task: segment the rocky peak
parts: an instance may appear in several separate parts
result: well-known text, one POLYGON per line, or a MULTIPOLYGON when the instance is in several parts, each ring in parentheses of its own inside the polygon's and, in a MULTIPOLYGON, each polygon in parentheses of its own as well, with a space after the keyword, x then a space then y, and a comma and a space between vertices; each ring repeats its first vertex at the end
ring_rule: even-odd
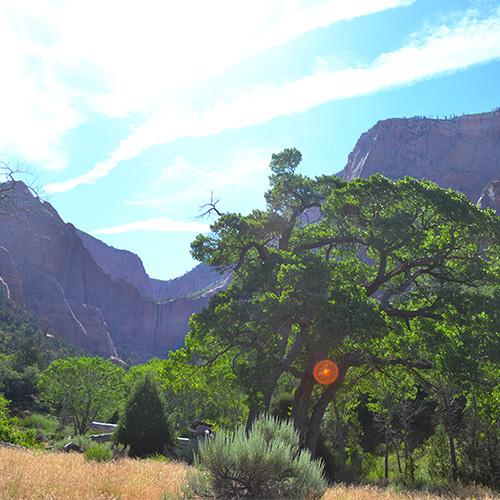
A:
POLYGON ((477 203, 483 192, 491 181, 500 180, 500 110, 487 113, 461 116, 449 119, 399 118, 380 121, 366 133, 362 134, 355 147, 349 156, 347 166, 337 175, 349 181, 357 177, 367 178, 373 174, 378 173, 394 180, 409 176, 419 179, 426 179, 434 182, 440 186, 463 192, 472 202, 477 203))
POLYGON ((84 232, 77 229, 76 233, 97 264, 100 266, 104 273, 109 274, 112 279, 122 279, 135 286, 142 294, 152 297, 154 296, 154 290, 150 279, 145 270, 141 259, 135 254, 129 251, 114 248, 84 232))

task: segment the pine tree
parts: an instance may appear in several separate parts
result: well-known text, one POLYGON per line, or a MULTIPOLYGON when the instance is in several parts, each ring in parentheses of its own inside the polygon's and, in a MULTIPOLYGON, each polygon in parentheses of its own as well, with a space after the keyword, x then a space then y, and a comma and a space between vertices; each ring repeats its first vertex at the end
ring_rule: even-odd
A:
POLYGON ((166 401, 158 382, 151 373, 146 372, 135 384, 123 410, 116 433, 116 441, 125 445, 130 445, 130 457, 145 457, 162 453, 173 443, 173 432, 166 408, 166 401))

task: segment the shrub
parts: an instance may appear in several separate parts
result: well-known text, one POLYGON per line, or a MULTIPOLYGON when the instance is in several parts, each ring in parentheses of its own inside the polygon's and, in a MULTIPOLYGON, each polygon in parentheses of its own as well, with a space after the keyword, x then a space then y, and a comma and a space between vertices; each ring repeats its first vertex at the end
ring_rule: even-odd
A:
POLYGON ((451 463, 448 438, 444 426, 441 424, 436 427, 435 433, 428 441, 428 465, 427 467, 429 475, 434 482, 449 484, 452 480, 451 473, 451 463))
POLYGON ((311 499, 320 498, 326 492, 326 482, 324 478, 322 462, 311 458, 309 451, 300 449, 300 439, 292 423, 269 416, 263 416, 255 421, 251 430, 247 435, 243 426, 239 427, 234 434, 221 433, 214 437, 207 438, 200 446, 200 464, 209 471, 212 490, 216 498, 225 499, 242 498, 265 499, 311 499))
POLYGON ((54 439, 60 431, 61 424, 58 419, 52 416, 48 416, 37 413, 31 415, 20 420, 20 425, 25 428, 31 429, 35 429, 38 441, 45 442, 54 439))
POLYGON ((173 431, 166 407, 166 401, 158 382, 150 372, 146 372, 135 384, 123 410, 115 435, 115 441, 130 446, 129 454, 133 457, 147 457, 162 453, 173 444, 173 431))
POLYGON ((97 445, 93 447, 87 449, 84 453, 84 457, 85 461, 108 462, 113 460, 113 452, 110 443, 103 445, 97 445))
POLYGON ((7 406, 11 402, 1 395, 0 396, 0 441, 26 447, 34 447, 38 445, 36 438, 36 430, 33 429, 23 430, 18 427, 18 418, 9 418, 7 406))

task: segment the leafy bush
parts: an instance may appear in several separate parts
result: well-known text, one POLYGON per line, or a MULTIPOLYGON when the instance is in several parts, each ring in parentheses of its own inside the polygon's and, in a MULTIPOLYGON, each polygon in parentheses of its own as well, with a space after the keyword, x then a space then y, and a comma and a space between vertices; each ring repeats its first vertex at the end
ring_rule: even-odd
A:
POLYGON ((166 407, 166 401, 158 381, 151 372, 146 372, 135 384, 130 395, 125 404, 115 435, 115 441, 130 446, 130 457, 147 457, 162 453, 173 444, 173 431, 166 407))
POLYGON ((255 421, 251 430, 247 435, 243 426, 239 427, 234 434, 221 433, 214 437, 208 438, 200 444, 200 464, 209 471, 212 490, 216 498, 225 499, 242 498, 265 499, 311 499, 320 498, 326 492, 326 483, 323 473, 323 465, 321 461, 312 459, 309 451, 300 449, 300 439, 292 423, 269 416, 263 416, 255 421))
POLYGON ((0 395, 0 441, 27 447, 34 447, 38 445, 36 438, 36 430, 33 429, 23 430, 18 427, 18 419, 14 418, 10 419, 8 413, 7 405, 11 402, 0 395))
POLYGON ((20 425, 24 428, 36 430, 38 441, 45 442, 53 440, 60 432, 61 424, 57 418, 53 416, 48 416, 37 413, 35 413, 20 420, 20 425))
POLYGON ((109 462, 113 460, 113 452, 110 443, 106 443, 101 445, 97 445, 89 448, 84 452, 84 457, 85 461, 109 462))
POLYGON ((448 438, 445 431, 444 426, 441 424, 436 427, 436 432, 428 441, 427 452, 428 450, 428 465, 427 467, 430 478, 435 482, 448 484, 452 482, 451 471, 451 465, 448 438))

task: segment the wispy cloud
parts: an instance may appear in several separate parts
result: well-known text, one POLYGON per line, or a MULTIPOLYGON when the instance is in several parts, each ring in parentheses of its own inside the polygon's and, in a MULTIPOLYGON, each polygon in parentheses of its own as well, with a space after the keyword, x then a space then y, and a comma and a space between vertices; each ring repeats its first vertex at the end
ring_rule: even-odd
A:
POLYGON ((138 194, 132 199, 125 202, 130 205, 137 205, 155 208, 180 207, 184 210, 187 202, 190 206, 189 210, 193 210, 192 203, 194 199, 203 202, 209 202, 211 193, 216 193, 219 197, 223 192, 225 199, 231 198, 235 199, 232 205, 238 211, 237 199, 254 193, 257 198, 267 188, 269 171, 268 167, 273 149, 247 149, 241 146, 238 150, 232 149, 222 152, 210 160, 196 161, 178 157, 171 163, 163 167, 158 177, 146 191, 138 194))
MULTIPOLYGON (((283 44, 305 33, 333 23, 412 3, 415 0, 360 0, 349 2, 338 0, 322 2, 303 8, 299 2, 258 0, 244 3, 229 0, 166 2, 158 0, 144 0, 139 3, 116 0, 76 2, 72 0, 3 0, 0 4, 0 45, 9 49, 0 51, 0 66, 2 70, 0 145, 4 154, 12 158, 38 162, 43 168, 55 170, 65 168, 69 155, 64 145, 70 132, 97 113, 109 117, 125 117, 133 111, 150 117, 159 107, 166 114, 165 103, 172 99, 172 93, 211 75, 220 74, 231 65, 259 51, 283 44)), ((51 187, 55 191, 64 191, 82 183, 94 182, 112 169, 128 155, 125 151, 117 151, 117 156, 97 165, 93 172, 51 187)))
POLYGON ((306 77, 277 86, 261 86, 248 91, 229 101, 220 101, 202 113, 178 108, 172 106, 147 120, 145 124, 123 141, 109 159, 83 175, 66 181, 45 186, 46 190, 52 193, 66 191, 81 184, 94 182, 98 178, 106 175, 117 166, 120 161, 134 157, 155 144, 169 143, 183 137, 196 138, 219 133, 224 130, 242 128, 263 123, 277 117, 302 112, 327 102, 345 99, 412 84, 450 72, 462 70, 478 64, 489 62, 500 58, 500 8, 492 17, 482 20, 467 17, 458 25, 451 27, 443 25, 422 37, 414 36, 410 44, 398 50, 380 55, 370 65, 333 72, 324 68, 306 77))
POLYGON ((134 231, 149 231, 172 232, 190 232, 201 233, 210 231, 209 225, 192 222, 173 221, 168 217, 158 217, 126 224, 92 231, 92 234, 113 234, 126 233, 134 231))

